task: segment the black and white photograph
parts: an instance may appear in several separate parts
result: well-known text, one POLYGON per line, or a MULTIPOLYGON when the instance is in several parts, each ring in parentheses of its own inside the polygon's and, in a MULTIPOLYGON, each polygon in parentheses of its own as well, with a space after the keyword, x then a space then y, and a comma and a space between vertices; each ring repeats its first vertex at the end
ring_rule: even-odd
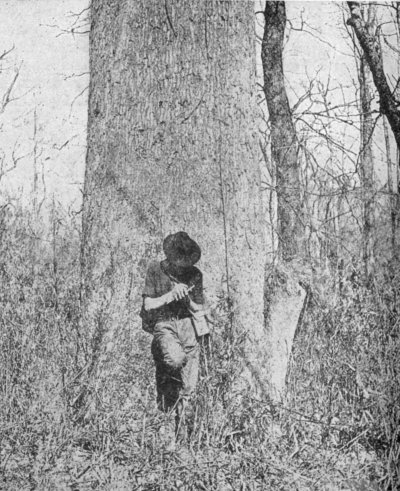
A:
POLYGON ((400 485, 400 1, 143 0, 0 0, 0 463, 0 491, 397 491, 400 485))

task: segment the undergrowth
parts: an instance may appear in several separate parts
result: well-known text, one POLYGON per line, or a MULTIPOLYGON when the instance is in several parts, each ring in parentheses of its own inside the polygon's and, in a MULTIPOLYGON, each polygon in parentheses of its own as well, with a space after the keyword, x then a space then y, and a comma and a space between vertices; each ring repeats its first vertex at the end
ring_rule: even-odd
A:
POLYGON ((130 489, 147 490, 340 490, 398 489, 400 485, 399 458, 400 449, 399 362, 398 292, 400 279, 394 276, 367 289, 352 284, 332 301, 332 291, 318 296, 312 294, 294 345, 285 402, 278 405, 268 400, 256 400, 249 394, 236 395, 232 388, 238 373, 237 348, 230 335, 228 310, 222 298, 219 307, 220 320, 211 337, 203 343, 201 377, 189 416, 189 432, 185 445, 168 452, 165 432, 168 422, 156 409, 149 335, 141 331, 139 322, 126 326, 116 344, 112 375, 102 387, 97 411, 90 420, 77 423, 71 408, 71 395, 82 365, 85 348, 79 329, 79 230, 71 225, 68 217, 57 216, 57 227, 46 234, 28 232, 27 217, 21 212, 12 223, 2 228, 0 267, 0 347, 2 355, 0 365, 0 488, 8 490, 36 489, 41 490, 130 489))

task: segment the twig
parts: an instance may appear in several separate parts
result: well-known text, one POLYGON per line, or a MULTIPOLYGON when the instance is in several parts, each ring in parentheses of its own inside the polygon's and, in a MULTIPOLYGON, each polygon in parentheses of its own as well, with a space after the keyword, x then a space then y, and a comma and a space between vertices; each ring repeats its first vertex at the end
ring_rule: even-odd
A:
POLYGON ((181 124, 182 124, 188 120, 198 108, 203 101, 204 101, 204 97, 206 90, 205 90, 202 95, 200 99, 194 108, 190 112, 181 122, 181 124))
POLYGON ((0 56, 0 60, 4 59, 7 55, 15 49, 15 45, 12 45, 14 46, 7 51, 6 49, 0 56))
POLYGON ((165 5, 165 10, 167 19, 171 29, 175 37, 177 37, 177 34, 173 26, 169 13, 168 9, 167 0, 165 0, 164 7, 165 5))

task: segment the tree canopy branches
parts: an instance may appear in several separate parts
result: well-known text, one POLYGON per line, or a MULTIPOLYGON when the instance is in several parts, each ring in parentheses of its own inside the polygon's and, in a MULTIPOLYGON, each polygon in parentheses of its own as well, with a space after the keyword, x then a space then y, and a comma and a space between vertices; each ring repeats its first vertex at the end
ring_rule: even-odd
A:
POLYGON ((368 22, 363 19, 361 15, 359 2, 347 2, 350 10, 351 15, 347 22, 353 29, 362 48, 373 77, 374 83, 379 94, 380 98, 380 107, 383 114, 386 115, 395 137, 397 146, 400 150, 400 112, 399 108, 400 104, 392 90, 390 88, 384 71, 382 51, 378 36, 373 32, 369 28, 368 22))

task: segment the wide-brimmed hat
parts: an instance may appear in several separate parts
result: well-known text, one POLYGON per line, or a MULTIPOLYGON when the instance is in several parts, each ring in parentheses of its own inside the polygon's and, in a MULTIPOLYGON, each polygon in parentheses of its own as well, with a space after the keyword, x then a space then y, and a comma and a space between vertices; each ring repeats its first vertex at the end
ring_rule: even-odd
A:
POLYGON ((174 234, 172 234, 166 237, 163 243, 163 250, 168 260, 172 263, 178 262, 182 265, 187 266, 191 266, 198 262, 201 256, 201 250, 198 244, 192 239, 189 236, 186 232, 181 231, 174 234))

